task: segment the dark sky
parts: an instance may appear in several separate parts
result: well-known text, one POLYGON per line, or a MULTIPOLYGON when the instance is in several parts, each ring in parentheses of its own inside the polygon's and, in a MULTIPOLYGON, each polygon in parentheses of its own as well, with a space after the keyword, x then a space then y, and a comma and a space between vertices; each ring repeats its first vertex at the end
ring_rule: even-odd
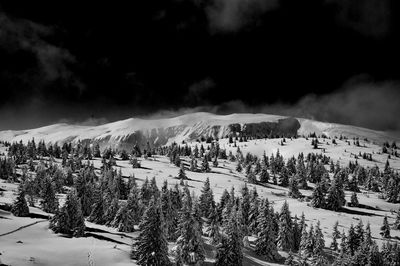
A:
POLYGON ((15 1, 0 1, 0 129, 33 127, 59 121, 114 120, 137 115, 144 115, 161 111, 208 106, 194 110, 211 110, 219 112, 244 111, 266 111, 294 114, 388 130, 399 130, 397 115, 400 106, 397 82, 400 78, 399 5, 396 0, 139 0, 126 4, 109 2, 105 4, 64 1, 15 1), (393 106, 386 114, 379 113, 378 118, 389 116, 380 124, 362 116, 365 110, 382 112, 382 106, 393 106), (336 98, 338 105, 347 101, 349 109, 342 110, 336 105, 327 109, 324 103, 336 98), (351 119, 346 115, 348 111, 362 114, 351 119), (360 104, 360 95, 367 98, 360 104))

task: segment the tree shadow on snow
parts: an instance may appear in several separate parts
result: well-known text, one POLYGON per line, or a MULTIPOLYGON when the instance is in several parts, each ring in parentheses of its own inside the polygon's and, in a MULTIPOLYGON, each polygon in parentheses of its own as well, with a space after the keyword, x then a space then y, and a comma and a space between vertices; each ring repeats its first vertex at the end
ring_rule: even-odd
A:
POLYGON ((383 215, 376 214, 368 212, 366 212, 355 210, 350 209, 346 208, 343 208, 339 211, 341 212, 354 215, 371 216, 369 217, 374 216, 383 217, 383 215))

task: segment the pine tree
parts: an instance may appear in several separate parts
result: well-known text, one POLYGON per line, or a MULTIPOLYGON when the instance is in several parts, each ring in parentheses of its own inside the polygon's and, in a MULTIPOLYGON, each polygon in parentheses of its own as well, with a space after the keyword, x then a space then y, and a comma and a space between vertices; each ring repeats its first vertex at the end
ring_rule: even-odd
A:
POLYGON ((312 197, 311 205, 315 208, 324 208, 325 206, 325 196, 323 187, 321 183, 318 183, 315 188, 313 192, 312 197))
POLYGON ((162 214, 159 201, 157 203, 153 197, 150 201, 149 205, 144 214, 140 227, 141 231, 138 238, 137 242, 132 246, 132 254, 137 260, 138 265, 146 266, 149 265, 163 266, 164 265, 171 265, 168 256, 168 244, 166 240, 163 228, 162 214))
POLYGON ((200 200, 200 207, 202 216, 207 217, 209 216, 215 205, 213 193, 210 186, 210 181, 208 177, 207 178, 203 186, 199 200, 200 200))
POLYGON ((298 188, 298 184, 296 178, 292 177, 289 181, 289 197, 296 198, 300 198, 301 196, 301 194, 298 188))
POLYGON ((296 215, 293 220, 293 225, 292 229, 293 233, 293 251, 296 252, 298 251, 300 247, 301 237, 301 230, 298 221, 297 215, 296 215))
POLYGON ((291 252, 289 252, 289 254, 285 261, 285 265, 292 266, 296 266, 297 264, 294 260, 293 253, 291 252))
POLYGON ((190 194, 186 186, 185 188, 186 192, 184 194, 180 215, 178 229, 177 250, 177 260, 185 264, 191 264, 202 263, 205 258, 204 252, 203 241, 201 235, 202 234, 201 229, 198 223, 194 218, 192 214, 192 200, 190 194))
POLYGON ((351 196, 351 206, 354 207, 358 207, 359 205, 359 204, 356 192, 353 192, 351 196))
POLYGON ((44 181, 43 186, 43 190, 42 188, 41 195, 42 199, 41 204, 43 211, 50 213, 56 213, 58 209, 58 199, 57 199, 53 183, 52 183, 50 178, 47 176, 44 181))
POLYGON ((225 235, 222 240, 220 245, 218 247, 217 252, 216 261, 215 265, 221 266, 236 265, 242 265, 243 256, 242 249, 242 241, 240 233, 237 214, 235 210, 233 210, 230 217, 225 230, 225 235))
POLYGON ((314 256, 318 257, 323 255, 323 250, 325 246, 324 236, 320 227, 320 221, 318 220, 314 233, 314 243, 313 252, 314 256))
POLYGON ((277 251, 277 247, 275 243, 276 239, 276 235, 274 230, 273 225, 272 217, 273 213, 270 213, 269 205, 265 201, 261 208, 260 213, 258 219, 258 223, 260 230, 258 237, 256 241, 255 252, 259 255, 261 255, 272 261, 277 260, 280 256, 277 251))
POLYGON ((328 191, 328 193, 326 201, 326 207, 331 210, 338 211, 342 208, 341 207, 345 204, 345 201, 343 187, 339 179, 335 177, 328 191))
POLYGON ((106 210, 104 214, 104 218, 106 226, 107 225, 112 225, 112 224, 119 209, 119 202, 118 198, 114 197, 111 201, 106 210))
POLYGON ((177 237, 176 233, 177 223, 177 219, 178 213, 176 209, 174 208, 171 195, 171 191, 169 190, 168 189, 168 184, 166 180, 165 179, 163 186, 161 190, 161 194, 160 198, 161 202, 161 207, 164 223, 164 230, 167 240, 175 241, 177 237))
POLYGON ((217 209, 214 207, 210 213, 210 214, 208 218, 208 223, 207 234, 211 239, 211 244, 213 244, 215 245, 221 242, 222 238, 222 236, 220 232, 220 225, 218 216, 217 209))
POLYGON ((101 189, 96 189, 94 195, 94 203, 92 207, 92 210, 87 220, 91 222, 99 224, 103 224, 107 221, 104 220, 104 214, 106 210, 106 203, 104 198, 101 189))
POLYGON ((292 227, 292 222, 288 204, 286 200, 282 206, 281 212, 279 217, 279 221, 278 242, 278 247, 282 250, 287 251, 292 250, 294 246, 293 243, 294 243, 292 227))
POLYGON ((242 172, 242 167, 240 162, 239 160, 236 168, 236 171, 240 173, 242 172))
POLYGON ((388 238, 392 237, 390 235, 390 229, 388 221, 386 214, 383 220, 383 224, 380 229, 381 230, 380 234, 381 234, 383 238, 388 238))
POLYGON ((182 180, 186 180, 188 179, 185 172, 184 165, 182 162, 180 165, 180 167, 178 175, 178 179, 182 180))
POLYGON ((348 232, 347 237, 346 247, 347 251, 349 251, 351 255, 354 255, 354 253, 356 250, 358 246, 357 245, 357 237, 354 228, 353 224, 351 224, 348 232))
POLYGON ((340 232, 338 230, 338 221, 336 221, 333 227, 332 238, 331 248, 335 251, 339 250, 338 249, 338 246, 337 239, 341 238, 340 237, 340 232))
POLYGON ((76 194, 76 190, 71 190, 67 197, 65 202, 63 206, 53 217, 50 222, 50 227, 55 233, 59 233, 71 235, 75 237, 79 237, 84 235, 85 229, 85 224, 81 206, 80 202, 76 194))
POLYGON ((301 235, 300 250, 300 254, 305 258, 309 256, 308 245, 307 247, 309 240, 309 235, 305 226, 303 226, 301 235))
POLYGON ((394 224, 394 228, 397 230, 399 230, 400 228, 400 209, 399 209, 396 214, 396 219, 394 224))
POLYGON ((210 172, 210 169, 207 157, 208 156, 204 155, 201 167, 201 171, 204 172, 210 172))
POLYGON ((269 179, 270 177, 266 166, 262 167, 260 175, 260 182, 263 183, 268 183, 269 181, 269 179))
POLYGON ((15 216, 20 217, 25 217, 29 215, 29 208, 26 201, 25 196, 25 191, 24 184, 21 182, 18 187, 18 195, 14 203, 13 203, 11 211, 15 216))
POLYGON ((119 232, 133 232, 134 230, 135 219, 133 211, 129 209, 127 204, 125 203, 121 205, 121 206, 116 214, 114 219, 111 225, 114 227, 116 227, 119 232))

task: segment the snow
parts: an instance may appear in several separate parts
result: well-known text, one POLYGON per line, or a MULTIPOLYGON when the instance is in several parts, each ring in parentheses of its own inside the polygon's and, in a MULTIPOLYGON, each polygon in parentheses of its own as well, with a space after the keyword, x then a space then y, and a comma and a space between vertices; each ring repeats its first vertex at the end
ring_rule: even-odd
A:
MULTIPOLYGON (((56 234, 48 229, 48 221, 36 218, 18 218, 5 211, 0 211, 0 260, 4 263, 12 265, 89 265, 89 259, 93 260, 94 265, 135 265, 133 260, 129 259, 130 246, 133 237, 137 236, 138 232, 122 235, 109 227, 86 223, 87 227, 99 229, 91 233, 107 237, 109 241, 93 237, 77 238, 66 238, 56 234), (6 235, 2 235, 27 225, 30 226, 6 235), (123 245, 112 241, 124 242, 123 245)), ((148 130, 172 127, 181 127, 173 139, 178 142, 186 140, 192 132, 204 130, 212 125, 226 126, 233 123, 243 123, 267 121, 274 121, 284 117, 261 114, 237 114, 221 116, 204 113, 196 113, 173 118, 148 120, 140 119, 129 119, 94 127, 63 124, 58 124, 31 130, 0 132, 0 139, 11 141, 27 141, 33 138, 50 142, 91 138, 100 139, 110 136, 117 141, 137 130, 148 130)), ((344 140, 336 140, 337 145, 332 144, 332 140, 319 138, 320 144, 317 150, 313 149, 310 139, 301 138, 293 139, 287 138, 284 146, 280 145, 282 139, 262 139, 245 142, 237 142, 244 155, 248 152, 260 156, 265 152, 268 156, 279 151, 287 159, 300 153, 324 153, 343 166, 355 161, 354 154, 372 153, 373 162, 358 158, 358 163, 366 167, 378 166, 382 170, 388 156, 381 153, 381 142, 388 139, 386 133, 350 126, 300 119, 301 127, 298 133, 306 135, 313 132, 330 136, 346 135, 360 137, 360 147, 354 145, 350 138, 350 145, 344 140), (372 141, 364 141, 365 137, 372 141)), ((339 231, 347 231, 351 224, 357 224, 361 218, 364 224, 370 222, 372 234, 379 245, 384 241, 379 234, 384 215, 388 216, 389 223, 393 225, 398 204, 392 204, 378 198, 378 194, 365 192, 357 194, 360 203, 370 207, 370 209, 346 207, 347 212, 337 212, 309 207, 308 203, 286 197, 288 189, 270 184, 265 186, 248 184, 249 190, 256 186, 259 196, 268 198, 278 212, 285 200, 289 203, 291 214, 299 216, 304 213, 308 224, 315 224, 319 219, 325 238, 326 246, 330 246, 332 228, 335 222, 339 220, 339 231)), ((233 186, 238 196, 246 180, 245 175, 235 171, 236 164, 225 160, 219 160, 219 167, 214 167, 210 163, 211 173, 202 173, 186 171, 189 189, 199 195, 205 180, 208 176, 217 202, 225 189, 229 191, 233 186)), ((140 186, 146 178, 155 178, 160 189, 166 179, 170 187, 180 182, 176 177, 180 169, 169 162, 168 157, 154 156, 146 160, 140 159, 142 167, 133 169, 128 161, 117 160, 117 167, 126 178, 134 174, 140 186)), ((13 202, 17 185, 0 181, 0 188, 5 190, 0 199, 0 204, 13 202)), ((266 262, 245 248, 245 265, 275 265, 266 262)), ((220 147, 236 153, 237 148, 226 139, 219 139, 220 147)), ((389 161, 392 168, 400 171, 400 159, 393 156, 389 161)), ((207 245, 207 262, 213 262, 213 249, 207 245)), ((92 161, 98 171, 101 165, 101 161, 97 159, 92 161)), ((188 141, 191 146, 203 144, 205 148, 210 144, 188 141)), ((400 231, 391 230, 392 237, 400 237, 400 231)), ((300 190, 303 195, 311 195, 312 190, 300 190)), ((31 212, 42 213, 39 209, 30 208, 31 212)), ((346 199, 350 200, 351 193, 346 190, 346 199)), ((189 164, 189 158, 181 158, 185 163, 189 164)), ((170 252, 174 245, 170 243, 170 252)))
MULTIPOLYGON (((213 130, 213 126, 221 126, 218 137, 221 138, 225 136, 228 131, 228 125, 236 123, 242 124, 247 123, 273 122, 286 117, 282 116, 265 114, 240 114, 218 115, 202 112, 198 112, 170 118, 154 119, 148 119, 132 118, 97 126, 92 126, 72 125, 64 123, 56 124, 34 129, 13 131, 0 131, 0 140, 12 142, 21 140, 25 143, 33 138, 37 141, 43 140, 49 143, 62 143, 68 141, 74 142, 87 139, 96 140, 108 140, 110 143, 123 141, 128 137, 136 132, 141 131, 146 137, 156 133, 162 135, 163 132, 167 131, 171 133, 168 143, 175 142, 180 143, 184 140, 189 140, 192 134, 196 136, 205 135, 213 130)), ((377 131, 351 126, 329 123, 319 122, 306 119, 298 119, 301 125, 299 130, 299 134, 307 135, 314 132, 318 134, 324 133, 329 136, 337 136, 341 134, 351 137, 358 137, 367 138, 377 142, 383 140, 400 140, 384 132, 377 131)))

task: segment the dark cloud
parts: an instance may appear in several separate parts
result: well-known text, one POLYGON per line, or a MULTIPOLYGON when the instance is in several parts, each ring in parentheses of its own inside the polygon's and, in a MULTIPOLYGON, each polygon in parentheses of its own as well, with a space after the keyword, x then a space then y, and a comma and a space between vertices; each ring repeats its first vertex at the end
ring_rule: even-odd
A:
POLYGON ((186 104, 193 106, 204 104, 204 100, 205 102, 210 97, 210 93, 212 89, 216 86, 215 82, 210 78, 206 78, 189 86, 188 91, 184 98, 186 104))
POLYGON ((207 16, 209 20, 211 30, 214 32, 219 31, 231 32, 239 30, 243 27, 247 26, 248 24, 256 22, 259 16, 268 11, 273 10, 279 7, 279 0, 213 0, 206 8, 207 16))
POLYGON ((68 67, 68 64, 74 63, 76 59, 69 51, 60 47, 54 45, 46 41, 45 38, 53 34, 53 29, 51 28, 28 20, 11 18, 4 13, 0 13, 0 46, 12 53, 16 53, 20 50, 28 51, 34 54, 44 82, 50 82, 58 79, 69 80, 75 77, 68 67))

